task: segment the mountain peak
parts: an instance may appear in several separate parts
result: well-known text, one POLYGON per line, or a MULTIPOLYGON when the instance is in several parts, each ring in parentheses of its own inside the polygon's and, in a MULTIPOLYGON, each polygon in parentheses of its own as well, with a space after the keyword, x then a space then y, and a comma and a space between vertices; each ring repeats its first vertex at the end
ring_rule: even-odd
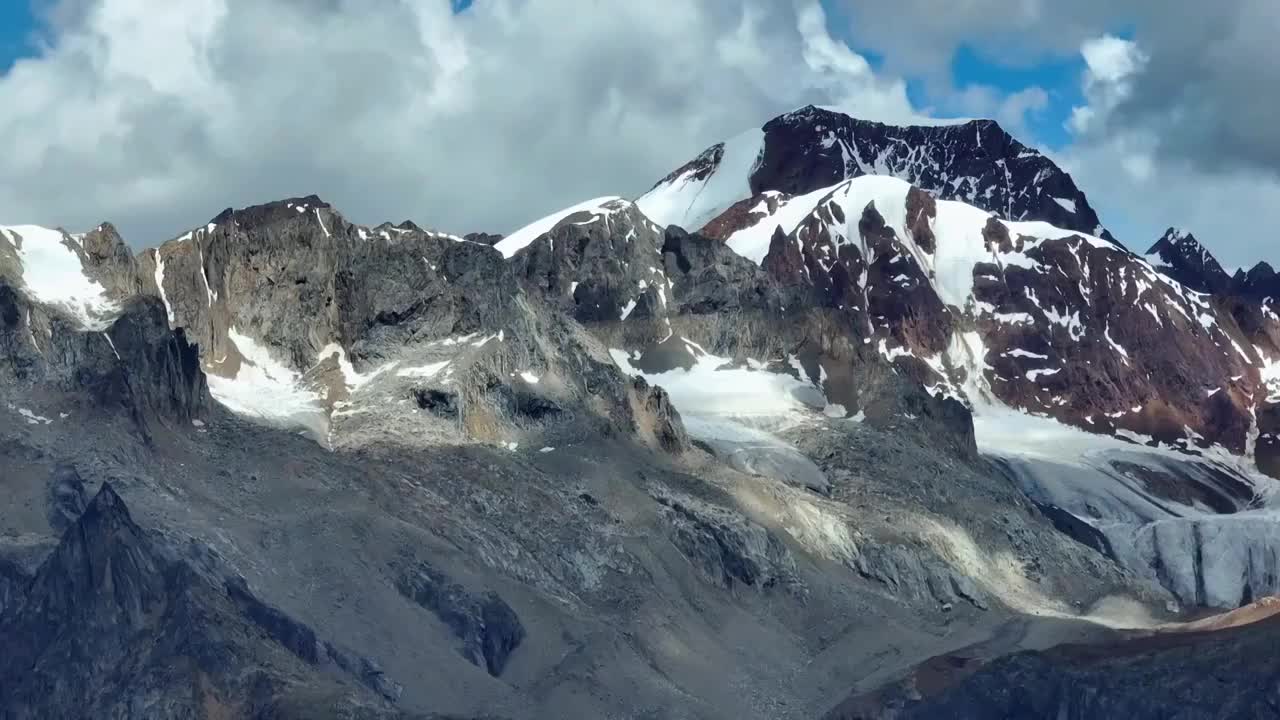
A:
POLYGON ((284 218, 291 217, 290 213, 297 214, 323 209, 332 210, 332 206, 315 195, 311 194, 303 197, 295 197, 278 200, 258 205, 249 206, 239 209, 227 208, 212 219, 209 224, 220 225, 235 218, 237 222, 257 223, 270 222, 284 218))
POLYGON ((771 192, 793 197, 829 188, 845 180, 867 175, 892 176, 906 181, 940 199, 962 201, 1012 221, 1035 220, 1116 243, 1069 174, 1043 154, 1019 142, 994 120, 979 119, 950 124, 899 126, 857 119, 835 109, 808 105, 772 119, 763 126, 712 146, 662 180, 638 201, 643 211, 661 225, 676 224, 694 231, 708 226, 736 205, 771 192))
POLYGON ((1180 228, 1170 227, 1147 252, 1148 259, 1166 274, 1188 287, 1201 293, 1216 293, 1227 289, 1232 279, 1208 250, 1190 232, 1180 228))
POLYGON ((821 122, 835 123, 847 120, 869 127, 896 128, 943 128, 950 129, 975 128, 983 132, 992 132, 1013 137, 998 121, 992 118, 946 118, 940 119, 920 118, 917 122, 898 125, 881 121, 867 119, 835 107, 809 104, 773 118, 766 126, 773 123, 784 124, 788 123, 821 122))

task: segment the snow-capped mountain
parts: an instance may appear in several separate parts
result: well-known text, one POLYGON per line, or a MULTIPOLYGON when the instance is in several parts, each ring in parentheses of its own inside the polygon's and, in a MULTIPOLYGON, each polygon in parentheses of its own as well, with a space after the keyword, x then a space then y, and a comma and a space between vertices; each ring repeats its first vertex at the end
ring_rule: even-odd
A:
POLYGON ((856 119, 838 112, 809 105, 712 147, 668 175, 637 201, 645 213, 661 224, 675 224, 722 240, 763 222, 765 235, 772 231, 772 216, 792 198, 828 188, 843 180, 868 175, 897 177, 939 198, 962 201, 1012 221, 1045 221, 1062 228, 1114 240, 1069 175, 1043 154, 1017 141, 992 120, 980 120, 952 125, 898 127, 856 119))
POLYGON ((173 718, 214 706, 254 718, 243 679, 267 664, 252 693, 274 712, 322 701, 336 713, 391 718, 438 712, 519 717, 614 716, 642 707, 656 717, 816 717, 836 705, 850 688, 951 650, 954 628, 1025 627, 985 638, 990 652, 1012 653, 1067 624, 1133 628, 1100 601, 1122 596, 1170 622, 1199 607, 1233 608, 1280 590, 1280 527, 1275 507, 1280 464, 1280 277, 1265 264, 1230 277, 1191 234, 1171 230, 1141 257, 1111 238, 1069 175, 988 120, 940 127, 888 127, 809 106, 710 148, 634 201, 610 196, 574 204, 503 236, 433 232, 408 223, 360 226, 314 195, 230 210, 135 255, 109 223, 81 235, 28 226, 0 227, 0 454, 16 494, 0 531, 0 645, 17 636, 18 659, 0 659, 1 716, 65 715, 82 700, 98 715, 118 715, 143 692, 173 718), (163 676, 129 664, 107 673, 91 657, 142 658, 165 665, 184 647, 194 663, 163 676), (116 593, 79 591, 111 584, 74 560, 98 549, 118 567, 116 593), (95 639, 93 656, 75 655, 63 629, 95 639), (67 677, 39 658, 75 656, 67 677), (54 699, 38 691, 53 683, 70 690, 54 699), (870 669, 851 678, 850 656, 870 669), (818 679, 797 684, 796 667, 818 679))

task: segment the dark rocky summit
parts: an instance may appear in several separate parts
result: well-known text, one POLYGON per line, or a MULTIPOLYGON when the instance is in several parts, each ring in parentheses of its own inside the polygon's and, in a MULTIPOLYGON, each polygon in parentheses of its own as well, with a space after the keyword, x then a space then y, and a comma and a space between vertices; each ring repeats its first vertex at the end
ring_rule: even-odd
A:
MULTIPOLYGON (((1046 156, 1014 139, 994 120, 978 120, 952 125, 926 126, 894 126, 858 119, 827 109, 808 106, 766 122, 762 150, 748 178, 752 199, 771 191, 795 197, 834 185, 845 179, 869 175, 891 175, 903 179, 938 198, 963 201, 1009 220, 1042 220, 1059 227, 1114 240, 1071 177, 1046 156)), ((724 152, 721 145, 713 147, 663 181, 668 182, 693 170, 706 176, 718 165, 724 152)), ((707 233, 720 238, 739 223, 720 221, 708 226, 707 233)))
POLYGON ((1208 250, 1201 245, 1194 235, 1171 227, 1146 253, 1157 269, 1187 287, 1200 293, 1211 294, 1223 293, 1232 285, 1232 279, 1208 250))

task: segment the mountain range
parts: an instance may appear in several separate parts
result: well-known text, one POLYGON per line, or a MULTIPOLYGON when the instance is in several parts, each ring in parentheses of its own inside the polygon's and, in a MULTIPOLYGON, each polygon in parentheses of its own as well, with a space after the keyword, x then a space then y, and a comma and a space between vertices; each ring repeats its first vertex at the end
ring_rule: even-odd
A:
POLYGON ((899 128, 807 106, 712 146, 635 198, 601 197, 570 206, 506 235, 428 231, 411 222, 360 226, 314 195, 226 211, 158 246, 135 253, 109 222, 83 233, 31 226, 0 227, 0 607, 0 717, 529 718, 1265 717, 1277 715, 1274 594, 1280 593, 1280 313, 1280 276, 1266 264, 1230 275, 1191 233, 1173 228, 1153 244, 1111 235, 1068 173, 991 121, 899 128))

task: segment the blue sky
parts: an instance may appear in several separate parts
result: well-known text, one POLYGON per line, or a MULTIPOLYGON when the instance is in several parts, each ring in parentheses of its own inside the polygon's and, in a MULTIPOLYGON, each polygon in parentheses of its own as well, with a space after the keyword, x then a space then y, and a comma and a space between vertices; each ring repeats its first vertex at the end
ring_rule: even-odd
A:
POLYGON ((17 58, 30 54, 32 50, 30 42, 32 31, 36 28, 28 0, 4 0, 0 5, 0 73, 7 72, 17 58))
MULTIPOLYGON (((1072 107, 1083 102, 1080 86, 1080 78, 1085 69, 1083 59, 1077 55, 1068 60, 1046 60, 1029 67, 1013 67, 990 62, 967 46, 962 46, 953 59, 951 69, 952 81, 959 89, 974 84, 989 86, 1005 93, 1014 93, 1029 87, 1040 87, 1048 93, 1049 101, 1045 109, 1028 113, 1027 124, 1034 138, 1022 138, 1055 149, 1063 148, 1070 140, 1065 125, 1072 107)), ((928 98, 913 96, 913 101, 926 105, 928 98)), ((918 83, 909 83, 909 90, 914 86, 916 94, 921 92, 918 83)))

